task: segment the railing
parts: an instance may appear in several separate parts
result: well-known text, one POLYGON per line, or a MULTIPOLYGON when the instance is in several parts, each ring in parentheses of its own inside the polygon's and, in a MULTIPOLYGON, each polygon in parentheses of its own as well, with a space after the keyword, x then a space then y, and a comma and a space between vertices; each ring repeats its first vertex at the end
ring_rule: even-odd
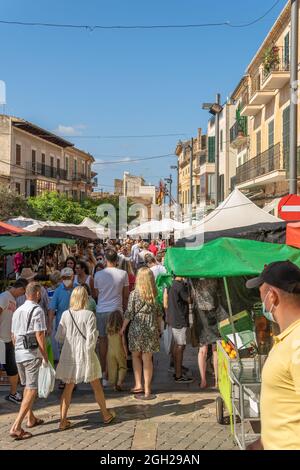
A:
POLYGON ((264 83, 269 76, 274 72, 286 72, 290 71, 290 60, 289 53, 285 53, 285 49, 282 47, 273 46, 266 54, 265 59, 265 63, 263 64, 262 75, 262 83, 264 83))
POLYGON ((247 117, 239 117, 241 118, 237 121, 235 123, 231 128, 230 131, 230 143, 232 143, 242 132, 243 136, 247 136, 247 117))
POLYGON ((249 104, 249 88, 247 85, 247 87, 243 92, 241 97, 240 108, 241 110, 246 106, 249 104))
POLYGON ((264 152, 251 159, 240 166, 236 170, 236 184, 239 184, 248 181, 276 170, 283 170, 285 166, 282 158, 281 157, 280 145, 279 143, 269 148, 269 149, 264 152))
POLYGON ((38 175, 43 176, 47 178, 59 179, 68 180, 68 174, 67 170, 62 169, 58 169, 54 167, 38 162, 34 164, 30 162, 27 162, 27 173, 33 175, 37 176, 38 175))
POLYGON ((73 181, 84 182, 88 182, 90 179, 87 177, 88 176, 82 173, 73 173, 72 175, 72 179, 73 181))
POLYGON ((207 159, 207 155, 201 155, 199 159, 200 166, 204 165, 205 163, 206 165, 207 159))
POLYGON ((251 82, 251 93, 250 97, 252 97, 256 92, 260 91, 261 87, 261 76, 260 71, 257 71, 255 75, 252 77, 251 82))

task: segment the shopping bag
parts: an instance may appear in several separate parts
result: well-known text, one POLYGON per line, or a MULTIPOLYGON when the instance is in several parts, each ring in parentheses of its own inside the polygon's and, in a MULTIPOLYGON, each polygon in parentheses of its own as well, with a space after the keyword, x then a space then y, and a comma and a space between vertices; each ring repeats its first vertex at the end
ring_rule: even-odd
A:
POLYGON ((47 364, 44 363, 40 366, 38 380, 38 394, 39 398, 47 398, 50 393, 54 390, 55 382, 55 371, 49 361, 47 364))
POLYGON ((168 354, 170 354, 171 350, 172 336, 172 328, 169 326, 168 326, 164 329, 163 334, 163 340, 165 352, 168 354))
POLYGON ((47 337, 46 342, 47 351, 48 359, 53 368, 54 366, 54 359, 53 350, 52 346, 51 337, 47 337))

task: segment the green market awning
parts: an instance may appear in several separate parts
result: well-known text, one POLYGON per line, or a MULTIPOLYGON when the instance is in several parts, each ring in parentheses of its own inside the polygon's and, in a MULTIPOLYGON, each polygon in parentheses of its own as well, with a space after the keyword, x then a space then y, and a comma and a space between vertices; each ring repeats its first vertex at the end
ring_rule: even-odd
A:
POLYGON ((180 276, 192 278, 200 277, 207 278, 233 277, 236 276, 254 276, 260 273, 263 269, 265 264, 276 261, 290 260, 300 267, 300 250, 284 245, 261 242, 243 239, 223 238, 219 238, 203 245, 199 247, 192 248, 172 248, 168 249, 165 259, 165 265, 169 273, 173 273, 180 276))
POLYGON ((60 238, 41 237, 33 236, 20 236, 16 237, 12 236, 0 236, 0 254, 11 254, 19 252, 29 252, 38 250, 49 245, 57 245, 62 244, 71 245, 75 244, 75 240, 60 238))

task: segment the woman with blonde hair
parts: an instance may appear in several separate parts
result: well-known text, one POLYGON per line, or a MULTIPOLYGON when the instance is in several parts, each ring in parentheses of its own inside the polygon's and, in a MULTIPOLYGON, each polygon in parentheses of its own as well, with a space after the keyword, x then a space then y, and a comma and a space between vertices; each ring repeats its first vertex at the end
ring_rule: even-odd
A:
POLYGON ((90 383, 93 389, 96 401, 100 408, 103 418, 104 424, 108 424, 116 417, 115 413, 107 410, 105 399, 100 379, 102 375, 100 364, 95 351, 98 334, 96 326, 96 318, 93 312, 87 309, 89 298, 86 289, 82 286, 77 286, 73 291, 70 300, 70 308, 63 313, 59 325, 56 336, 56 340, 63 344, 59 362, 56 371, 56 378, 64 382, 65 386, 61 399, 60 412, 60 424, 59 429, 62 431, 70 428, 71 422, 67 420, 67 414, 71 402, 72 394, 75 384, 83 383, 90 383))
POLYGON ((133 360, 133 368, 135 380, 135 385, 132 391, 135 395, 137 399, 146 400, 150 400, 156 398, 151 392, 151 385, 153 373, 153 363, 152 361, 153 353, 158 352, 160 348, 160 322, 162 313, 161 308, 156 301, 157 291, 153 274, 151 270, 146 267, 142 267, 137 274, 135 290, 130 294, 128 306, 122 328, 121 334, 125 334, 126 329, 129 323, 128 341, 133 360), (144 389, 142 385, 142 375, 144 375, 144 389))

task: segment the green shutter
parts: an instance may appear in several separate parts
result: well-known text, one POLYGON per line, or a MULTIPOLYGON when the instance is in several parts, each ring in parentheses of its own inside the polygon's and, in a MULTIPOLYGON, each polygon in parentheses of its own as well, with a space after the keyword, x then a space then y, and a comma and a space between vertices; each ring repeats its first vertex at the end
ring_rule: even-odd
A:
POLYGON ((284 41, 284 65, 285 69, 289 69, 290 57, 290 37, 289 33, 285 36, 284 41))
POLYGON ((290 141, 289 143, 290 137, 290 106, 288 106, 288 107, 284 109, 282 117, 283 121, 283 134, 282 138, 283 144, 283 155, 284 167, 288 172, 289 170, 289 147, 290 141))
POLYGON ((214 163, 215 161, 215 138, 214 136, 212 137, 208 137, 208 163, 214 163))

